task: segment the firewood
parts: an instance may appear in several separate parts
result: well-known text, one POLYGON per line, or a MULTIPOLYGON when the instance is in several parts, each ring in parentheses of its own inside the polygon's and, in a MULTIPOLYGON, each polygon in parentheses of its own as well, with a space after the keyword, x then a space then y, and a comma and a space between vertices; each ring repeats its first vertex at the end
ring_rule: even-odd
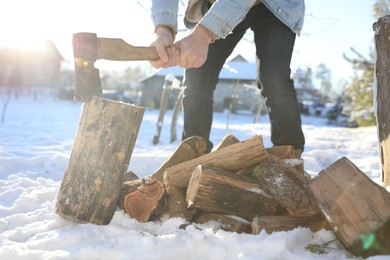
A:
POLYGON ((151 180, 147 181, 143 180, 136 180, 134 181, 129 181, 124 183, 121 190, 120 203, 120 207, 130 216, 136 219, 141 222, 145 222, 149 220, 153 216, 159 216, 163 212, 165 205, 165 189, 163 183, 156 180, 151 180))
POLYGON ((280 205, 288 211, 291 216, 310 216, 318 214, 318 209, 315 204, 311 194, 303 185, 303 183, 296 180, 299 178, 293 178, 284 172, 270 159, 261 162, 257 168, 253 171, 253 176, 257 178, 262 185, 275 199, 280 205))
POLYGON ((341 243, 351 252, 358 256, 366 257, 379 254, 390 254, 390 193, 369 178, 346 157, 342 157, 324 169, 312 180, 308 184, 308 188, 313 194, 317 204, 321 211, 328 219, 341 243))
POLYGON ((278 231, 287 231, 292 230, 298 227, 305 227, 309 228, 314 232, 321 230, 321 229, 332 230, 332 228, 325 218, 322 214, 318 214, 313 216, 299 217, 295 217, 287 215, 273 216, 256 216, 252 223, 252 234, 259 234, 263 229, 269 234, 278 231))
POLYGON ((256 215, 274 215, 277 209, 278 204, 262 187, 254 178, 239 175, 230 172, 215 168, 208 167, 200 164, 194 171, 187 189, 186 197, 186 201, 188 208, 201 210, 205 212, 239 216, 251 222, 256 215))
POLYGON ((156 179, 163 182, 163 174, 166 168, 177 165, 178 164, 198 157, 206 153, 207 147, 207 142, 204 138, 197 136, 192 136, 182 141, 171 156, 152 174, 151 178, 156 179))
POLYGON ((92 223, 100 225, 109 224, 116 209, 124 174, 127 169, 136 140, 143 115, 144 109, 130 104, 118 102, 97 97, 93 97, 90 101, 86 102, 83 107, 70 159, 62 181, 56 205, 56 213, 60 216, 79 223, 92 223))
POLYGON ((236 138, 233 134, 229 133, 227 133, 219 143, 218 145, 214 147, 212 151, 215 151, 228 146, 232 144, 234 144, 240 142, 240 140, 236 138))
POLYGON ((183 218, 187 220, 190 220, 195 215, 196 211, 195 209, 188 209, 187 206, 185 199, 186 190, 185 189, 172 186, 169 193, 167 197, 167 209, 170 217, 178 217, 183 218))
POLYGON ((255 136, 245 141, 230 145, 199 157, 173 166, 166 169, 164 175, 164 183, 168 186, 173 185, 181 188, 185 188, 187 187, 193 171, 199 165, 203 165, 223 169, 227 169, 233 172, 255 165, 263 160, 268 158, 268 155, 263 145, 261 136, 255 136))
POLYGON ((251 233, 251 223, 243 219, 238 218, 234 216, 223 215, 219 214, 211 213, 201 212, 195 216, 193 220, 193 222, 200 224, 203 224, 208 222, 213 221, 217 222, 219 224, 219 228, 225 231, 240 233, 251 233))
POLYGON ((273 146, 269 148, 266 149, 269 154, 279 159, 290 159, 294 157, 294 147, 290 145, 283 145, 279 146, 273 146))

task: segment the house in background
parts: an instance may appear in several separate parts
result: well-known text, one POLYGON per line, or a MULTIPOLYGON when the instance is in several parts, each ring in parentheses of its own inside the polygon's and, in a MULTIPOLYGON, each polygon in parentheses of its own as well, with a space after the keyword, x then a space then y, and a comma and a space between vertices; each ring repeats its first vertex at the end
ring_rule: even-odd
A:
MULTIPOLYGON (((219 81, 216 89, 214 93, 214 111, 221 111, 225 108, 232 106, 233 110, 249 110, 253 111, 257 109, 260 97, 260 93, 256 86, 256 64, 246 61, 240 54, 224 65, 219 75, 219 81)), ((140 81, 142 93, 141 100, 141 105, 146 106, 151 106, 158 108, 160 103, 165 77, 170 74, 175 76, 180 82, 183 82, 184 69, 177 67, 172 67, 170 68, 160 69, 150 76, 140 81)), ((172 107, 176 99, 179 90, 172 90, 169 96, 169 106, 172 107)))
POLYGON ((63 58, 54 44, 51 40, 43 39, 31 45, 30 48, 21 48, 17 46, 8 45, 0 46, 0 86, 50 86, 55 83, 59 75, 63 58))

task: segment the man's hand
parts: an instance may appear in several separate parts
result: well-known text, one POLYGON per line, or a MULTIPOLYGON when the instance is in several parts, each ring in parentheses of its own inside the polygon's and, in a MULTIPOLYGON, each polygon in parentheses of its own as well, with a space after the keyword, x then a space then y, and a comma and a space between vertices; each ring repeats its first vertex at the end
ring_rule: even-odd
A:
POLYGON ((196 68, 202 66, 207 59, 208 49, 209 44, 213 42, 215 38, 213 34, 209 30, 202 26, 198 24, 194 29, 191 34, 175 43, 175 46, 180 52, 178 65, 183 68, 196 68))
POLYGON ((156 29, 156 40, 150 45, 155 47, 158 55, 161 59, 154 61, 150 61, 150 63, 155 69, 161 68, 165 68, 178 65, 178 63, 180 54, 178 50, 174 47, 173 43, 174 41, 174 37, 173 33, 171 29, 167 27, 161 26, 156 29))

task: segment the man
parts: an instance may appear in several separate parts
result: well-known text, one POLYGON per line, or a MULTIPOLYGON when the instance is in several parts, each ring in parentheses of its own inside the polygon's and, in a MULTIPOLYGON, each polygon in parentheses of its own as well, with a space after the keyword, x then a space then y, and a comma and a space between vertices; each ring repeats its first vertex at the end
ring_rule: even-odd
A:
MULTIPOLYGON (((175 42, 175 36, 177 29, 177 22, 178 0, 152 0, 152 17, 155 27, 156 38, 152 45, 156 47, 160 59, 150 63, 156 68, 163 68, 178 65, 185 69, 183 107, 184 123, 182 139, 197 135, 209 140, 212 120, 213 106, 213 95, 221 68, 249 27, 253 31, 256 50, 257 72, 258 77, 257 84, 266 100, 266 104, 271 124, 271 140, 274 145, 293 145, 298 158, 304 148, 305 141, 301 126, 301 120, 293 81, 290 77, 290 63, 296 36, 302 29, 305 5, 303 0, 222 0, 214 1, 200 0, 190 0, 186 13, 186 24, 194 23, 195 27, 189 35, 180 40, 175 42)), ((209 141, 209 150, 213 144, 209 141)))

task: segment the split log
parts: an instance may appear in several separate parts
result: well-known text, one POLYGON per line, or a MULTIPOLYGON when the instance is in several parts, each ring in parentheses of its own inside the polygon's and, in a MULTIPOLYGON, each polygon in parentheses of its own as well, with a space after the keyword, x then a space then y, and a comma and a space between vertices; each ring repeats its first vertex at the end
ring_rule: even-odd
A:
POLYGON ((214 147, 212 151, 215 151, 228 146, 236 143, 240 142, 240 140, 236 138, 233 134, 229 133, 227 133, 223 138, 218 144, 218 145, 214 147))
POLYGON ((292 178, 283 171, 270 159, 260 162, 258 168, 257 166, 253 173, 253 177, 256 177, 264 188, 271 194, 280 205, 288 211, 291 216, 312 216, 318 214, 318 209, 315 204, 311 194, 303 185, 299 178, 292 178))
MULTIPOLYGON (((162 179, 162 173, 166 168, 191 159, 196 158, 206 153, 207 147, 207 142, 204 138, 196 136, 192 136, 183 141, 173 154, 156 172, 152 177, 155 178, 162 179)), ((180 217, 189 220, 193 217, 196 212, 193 208, 192 210, 188 209, 185 200, 186 189, 177 187, 172 185, 169 187, 168 204, 168 212, 170 217, 180 217)), ((239 141, 232 134, 227 134, 221 141, 215 149, 221 148, 223 147, 239 141)))
POLYGON ((257 164, 263 160, 267 159, 268 155, 263 145, 263 142, 261 136, 255 136, 245 141, 230 145, 186 162, 181 163, 166 169, 164 175, 164 183, 168 186, 173 185, 181 188, 185 188, 187 187, 193 171, 199 165, 203 165, 222 169, 226 169, 232 172, 241 170, 257 164))
POLYGON ((234 216, 223 215, 219 214, 202 212, 195 216, 193 220, 195 223, 202 224, 212 221, 219 223, 219 228, 225 231, 231 232, 242 233, 251 233, 251 223, 243 219, 240 219, 234 216))
POLYGON ((186 202, 189 209, 198 209, 210 213, 216 213, 226 215, 234 215, 250 221, 257 215, 274 215, 278 206, 277 202, 269 195, 255 179, 222 170, 201 165, 199 165, 194 171, 188 186, 186 196, 186 202))
POLYGON ((344 156, 323 170, 307 184, 315 198, 318 206, 333 227, 337 236, 342 243, 349 251, 358 256, 366 257, 379 254, 390 254, 390 193, 370 179, 351 162, 344 156))
POLYGON ((390 31, 390 15, 385 16, 380 18, 373 26, 375 33, 376 61, 375 66, 375 78, 376 86, 374 96, 374 102, 376 113, 378 134, 380 145, 380 153, 382 173, 382 181, 385 186, 390 186, 390 112, 389 114, 390 107, 389 103, 390 97, 390 47, 389 43, 390 31))
POLYGON ((116 208, 124 175, 127 170, 131 156, 136 140, 143 115, 145 109, 129 104, 105 99, 94 96, 90 101, 84 104, 71 155, 61 185, 56 205, 56 213, 60 216, 73 221, 81 223, 108 224, 111 220, 116 208))
POLYGON ((156 179, 163 182, 163 174, 165 169, 183 162, 185 162, 198 157, 205 154, 207 149, 207 142, 204 138, 197 136, 192 136, 182 141, 171 156, 152 174, 151 178, 156 179))
POLYGON ((190 220, 195 215, 196 211, 195 209, 188 209, 187 206, 185 199, 186 191, 185 189, 176 187, 175 186, 171 186, 170 191, 168 195, 167 207, 168 213, 171 218, 174 217, 178 217, 183 218, 187 220, 190 220))
POLYGON ((121 190, 120 203, 120 207, 130 216, 136 219, 141 222, 146 222, 154 216, 158 217, 164 210, 165 206, 165 189, 163 183, 156 180, 151 180, 147 181, 143 180, 137 180, 133 181, 129 181, 124 183, 121 190))
POLYGON ((279 146, 273 146, 269 148, 266 149, 269 154, 279 159, 289 159, 294 158, 294 147, 290 145, 283 145, 279 146))
POLYGON ((269 234, 279 231, 287 231, 292 230, 298 227, 305 227, 310 228, 312 232, 316 232, 322 229, 331 230, 333 229, 322 214, 316 214, 318 215, 303 217, 293 217, 288 215, 272 216, 256 216, 252 223, 252 234, 259 234, 263 229, 269 234))

